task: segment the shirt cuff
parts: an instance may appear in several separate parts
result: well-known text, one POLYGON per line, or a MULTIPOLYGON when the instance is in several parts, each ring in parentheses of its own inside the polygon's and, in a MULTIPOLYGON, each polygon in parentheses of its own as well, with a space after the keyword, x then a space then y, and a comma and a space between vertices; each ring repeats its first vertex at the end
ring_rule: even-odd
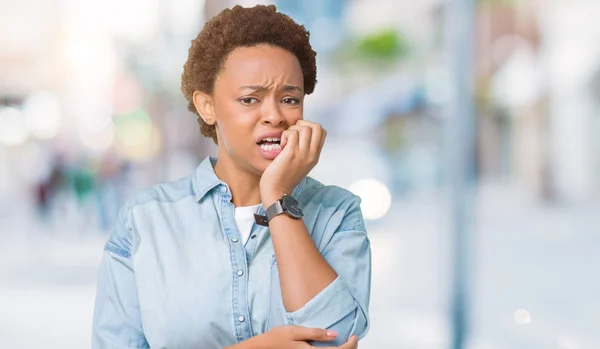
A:
POLYGON ((335 280, 301 308, 293 312, 286 312, 285 317, 287 325, 298 325, 308 327, 322 328, 326 329, 334 325, 357 308, 357 303, 349 291, 345 283, 338 276, 335 280))

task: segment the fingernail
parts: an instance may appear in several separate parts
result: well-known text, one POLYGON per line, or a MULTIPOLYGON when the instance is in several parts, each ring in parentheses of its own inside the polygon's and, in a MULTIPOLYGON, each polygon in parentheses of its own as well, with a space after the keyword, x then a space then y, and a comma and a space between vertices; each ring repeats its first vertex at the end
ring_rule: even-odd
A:
POLYGON ((335 337, 339 334, 335 331, 328 330, 327 333, 328 336, 331 337, 335 337))

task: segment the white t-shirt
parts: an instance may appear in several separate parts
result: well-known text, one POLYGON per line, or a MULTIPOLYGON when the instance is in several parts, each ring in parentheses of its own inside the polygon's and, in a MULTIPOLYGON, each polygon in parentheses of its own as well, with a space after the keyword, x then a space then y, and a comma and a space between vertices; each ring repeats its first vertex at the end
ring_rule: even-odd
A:
POLYGON ((251 230, 255 221, 254 214, 257 213, 261 205, 261 204, 251 206, 235 207, 235 219, 239 230, 242 243, 246 244, 251 232, 251 230))

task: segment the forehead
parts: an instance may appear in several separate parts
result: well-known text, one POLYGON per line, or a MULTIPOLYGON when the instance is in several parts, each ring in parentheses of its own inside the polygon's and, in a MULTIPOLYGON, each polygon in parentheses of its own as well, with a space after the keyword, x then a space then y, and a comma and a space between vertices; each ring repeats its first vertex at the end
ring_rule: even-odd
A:
POLYGON ((279 47, 263 44, 250 47, 241 47, 237 48, 230 53, 218 78, 216 84, 220 82, 225 84, 238 86, 252 84, 269 85, 292 84, 303 87, 303 76, 301 67, 299 62, 295 55, 288 51, 279 47))

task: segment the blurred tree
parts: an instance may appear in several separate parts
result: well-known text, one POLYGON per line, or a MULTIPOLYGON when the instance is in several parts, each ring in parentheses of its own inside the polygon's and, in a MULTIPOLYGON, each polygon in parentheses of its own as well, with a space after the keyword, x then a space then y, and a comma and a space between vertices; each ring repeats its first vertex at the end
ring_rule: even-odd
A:
POLYGON ((386 29, 358 39, 356 47, 356 53, 360 58, 378 60, 396 60, 405 55, 408 51, 408 45, 405 39, 394 29, 386 29))

